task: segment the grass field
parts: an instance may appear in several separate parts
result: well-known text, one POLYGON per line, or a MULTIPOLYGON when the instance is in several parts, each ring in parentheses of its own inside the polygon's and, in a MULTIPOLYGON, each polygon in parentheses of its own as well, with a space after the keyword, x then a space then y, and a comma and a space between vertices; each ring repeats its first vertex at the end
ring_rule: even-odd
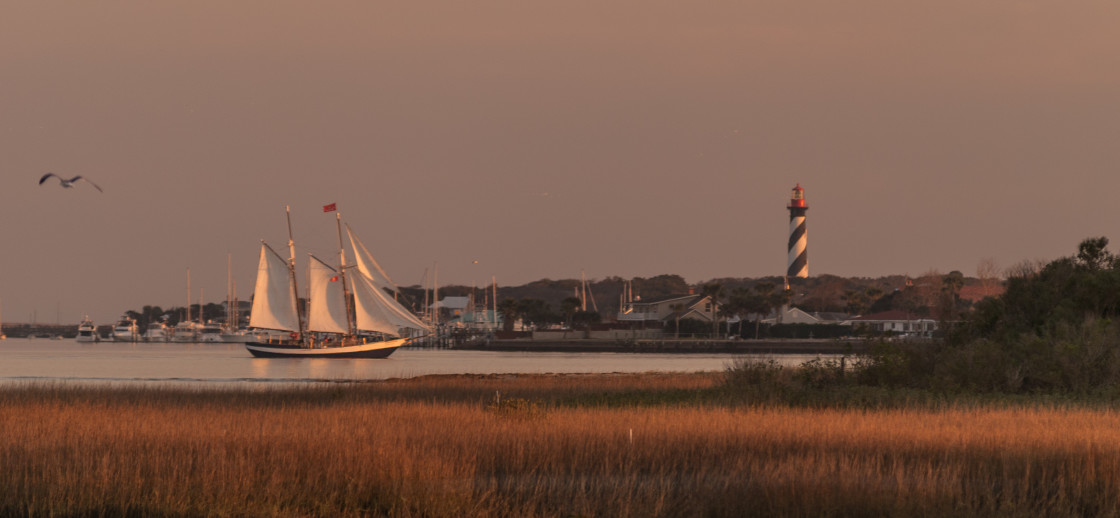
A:
POLYGON ((1033 405, 866 409, 820 409, 756 405, 726 397, 719 374, 641 375, 499 376, 444 376, 314 388, 205 391, 146 388, 85 388, 63 385, 0 388, 0 515, 45 516, 757 516, 1116 516, 1120 507, 1120 414, 1112 410, 1033 405))

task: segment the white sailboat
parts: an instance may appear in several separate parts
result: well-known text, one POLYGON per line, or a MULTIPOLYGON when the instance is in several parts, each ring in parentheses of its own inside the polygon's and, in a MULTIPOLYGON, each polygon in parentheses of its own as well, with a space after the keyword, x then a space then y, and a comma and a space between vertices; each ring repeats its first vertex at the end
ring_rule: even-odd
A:
POLYGON ((285 260, 266 243, 262 244, 250 323, 251 328, 271 331, 274 338, 277 331, 288 333, 280 338, 246 342, 246 348, 256 357, 359 358, 384 358, 414 338, 410 333, 427 332, 427 326, 382 290, 384 285, 392 283, 347 227, 357 261, 356 270, 348 266, 342 241, 340 216, 336 214, 339 236, 339 270, 312 255, 308 266, 309 294, 306 322, 298 310, 294 244, 291 239, 289 214, 289 259, 285 260), (353 308, 348 304, 352 296, 353 308))

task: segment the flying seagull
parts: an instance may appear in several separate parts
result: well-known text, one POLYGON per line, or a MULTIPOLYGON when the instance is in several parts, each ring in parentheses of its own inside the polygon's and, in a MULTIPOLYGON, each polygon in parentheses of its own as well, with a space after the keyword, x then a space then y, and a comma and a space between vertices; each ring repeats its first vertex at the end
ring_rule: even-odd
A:
POLYGON ((48 178, 53 177, 57 178, 60 182, 61 186, 65 188, 71 188, 73 183, 79 180, 84 180, 92 185, 100 192, 104 192, 101 188, 93 182, 79 175, 69 179, 65 179, 53 173, 47 173, 38 181, 41 186, 48 178))

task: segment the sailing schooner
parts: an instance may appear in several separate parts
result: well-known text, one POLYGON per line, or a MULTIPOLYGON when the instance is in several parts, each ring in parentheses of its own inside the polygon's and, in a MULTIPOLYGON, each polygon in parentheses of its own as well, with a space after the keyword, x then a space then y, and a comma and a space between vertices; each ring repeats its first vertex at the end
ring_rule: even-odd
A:
POLYGON ((290 208, 288 212, 289 242, 289 257, 287 261, 263 241, 249 327, 274 331, 268 339, 246 342, 245 346, 255 357, 320 358, 384 358, 418 336, 409 336, 409 330, 428 332, 429 327, 383 290, 396 288, 347 225, 347 231, 357 264, 353 266, 347 265, 341 230, 341 215, 336 213, 339 238, 339 269, 310 254, 308 270, 309 289, 306 322, 298 308, 294 245, 291 237, 290 208), (287 336, 274 333, 287 332, 287 336))

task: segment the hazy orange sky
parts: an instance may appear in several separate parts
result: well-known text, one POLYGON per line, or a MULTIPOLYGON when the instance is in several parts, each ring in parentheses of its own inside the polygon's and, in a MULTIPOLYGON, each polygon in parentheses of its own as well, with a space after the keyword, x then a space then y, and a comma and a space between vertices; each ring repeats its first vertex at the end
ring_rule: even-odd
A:
POLYGON ((1120 3, 1109 1, 636 1, 239 2, 15 2, 6 4, 0 23, 0 243, 0 299, 3 321, 76 322, 87 312, 102 324, 144 304, 183 305, 187 267, 209 303, 225 299, 227 253, 243 300, 252 292, 260 238, 282 248, 285 242, 284 205, 292 205, 296 244, 329 257, 335 246, 334 222, 320 207, 332 201, 398 284, 420 284, 425 270, 438 262, 441 283, 518 284, 542 278, 679 275, 694 283, 717 277, 758 277, 785 272, 789 190, 799 181, 807 190, 810 273, 873 276, 959 270, 971 276, 983 257, 1002 265, 1072 254, 1085 236, 1119 238, 1116 165, 1120 162, 1120 3), (106 191, 36 184, 47 171, 87 175, 106 191))

